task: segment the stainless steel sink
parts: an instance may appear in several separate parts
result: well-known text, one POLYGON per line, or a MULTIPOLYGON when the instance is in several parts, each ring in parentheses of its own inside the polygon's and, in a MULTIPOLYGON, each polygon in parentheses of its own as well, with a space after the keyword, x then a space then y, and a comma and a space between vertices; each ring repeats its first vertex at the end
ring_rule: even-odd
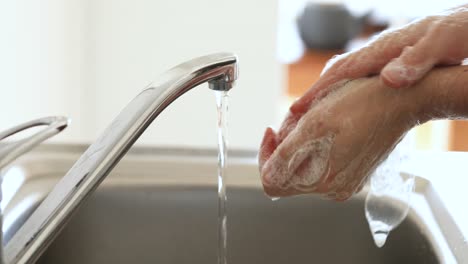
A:
MULTIPOLYGON (((130 151, 91 197, 72 218, 38 262, 50 264, 61 263, 73 264, 116 263, 216 263, 217 245, 216 152, 208 150, 187 150, 143 148, 135 147, 130 151)), ((430 184, 421 179, 417 179, 417 194, 408 218, 391 234, 386 244, 381 250, 374 245, 364 215, 364 193, 345 203, 330 202, 313 196, 295 197, 272 202, 262 192, 255 160, 255 152, 232 151, 228 163, 228 262, 237 264, 332 263, 454 263, 462 261, 452 245, 451 237, 445 232, 447 220, 443 229, 439 227, 440 217, 447 219, 446 211, 439 205, 431 206, 439 201, 430 184)), ((85 146, 60 146, 47 145, 24 157, 6 173, 5 183, 10 191, 5 194, 4 230, 5 244, 58 180, 65 173, 84 150, 85 146)))

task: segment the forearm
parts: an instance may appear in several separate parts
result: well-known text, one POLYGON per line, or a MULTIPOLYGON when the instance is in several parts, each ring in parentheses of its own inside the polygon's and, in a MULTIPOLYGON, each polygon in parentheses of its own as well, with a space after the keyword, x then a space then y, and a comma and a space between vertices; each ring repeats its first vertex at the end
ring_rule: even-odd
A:
POLYGON ((413 87, 409 87, 409 95, 414 101, 413 108, 420 123, 435 119, 445 119, 468 118, 468 66, 454 66, 433 69, 426 77, 413 87))

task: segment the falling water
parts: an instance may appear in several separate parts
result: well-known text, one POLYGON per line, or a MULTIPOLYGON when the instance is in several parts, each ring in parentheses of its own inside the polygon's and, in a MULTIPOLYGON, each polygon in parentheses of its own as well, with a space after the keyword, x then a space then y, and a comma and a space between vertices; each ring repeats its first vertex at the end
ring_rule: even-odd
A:
MULTIPOLYGON (((392 195, 377 193, 371 189, 365 201, 365 213, 371 233, 374 239, 375 245, 380 248, 383 247, 391 231, 401 224, 406 217, 410 206, 409 197, 404 199, 400 197, 396 197, 392 195)), ((414 180, 410 180, 405 183, 407 195, 410 196, 414 180)))
POLYGON ((227 199, 226 192, 226 172, 225 174, 227 155, 227 123, 228 101, 228 95, 227 91, 215 91, 216 100, 218 116, 218 146, 219 150, 218 155, 218 264, 227 264, 227 256, 226 252, 227 248, 227 233, 226 222, 227 218, 226 211, 226 203, 227 199))
POLYGON ((404 162, 408 162, 408 149, 405 148, 405 143, 401 142, 389 156, 385 162, 380 165, 371 177, 370 185, 370 189, 365 202, 365 213, 372 236, 377 247, 383 247, 390 232, 398 226, 407 216, 410 206, 410 202, 414 187, 414 175, 401 173, 401 169, 404 162))

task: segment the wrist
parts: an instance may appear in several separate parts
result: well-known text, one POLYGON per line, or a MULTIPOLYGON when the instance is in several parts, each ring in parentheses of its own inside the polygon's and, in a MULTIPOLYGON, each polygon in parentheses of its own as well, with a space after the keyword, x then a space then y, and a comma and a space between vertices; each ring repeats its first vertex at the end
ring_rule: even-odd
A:
POLYGON ((447 119, 468 118, 468 66, 453 66, 449 67, 437 68, 428 73, 426 77, 416 84, 415 87, 411 87, 413 100, 418 107, 416 111, 416 115, 419 123, 423 123, 431 120, 440 119, 447 119))
POLYGON ((393 129, 401 134, 403 134, 415 126, 428 121, 423 114, 424 112, 422 109, 425 104, 425 98, 421 98, 420 94, 421 92, 412 87, 400 89, 391 88, 385 85, 381 82, 379 86, 380 92, 379 92, 381 99, 381 105, 382 109, 385 109, 387 119, 391 118, 390 122, 393 124, 393 129))

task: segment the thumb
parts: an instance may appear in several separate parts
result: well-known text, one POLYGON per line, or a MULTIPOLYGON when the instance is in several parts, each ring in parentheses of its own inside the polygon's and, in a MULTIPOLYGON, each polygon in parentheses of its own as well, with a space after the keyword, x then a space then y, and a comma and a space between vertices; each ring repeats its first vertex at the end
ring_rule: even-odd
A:
POLYGON ((389 63, 385 66, 381 73, 381 80, 387 85, 394 88, 408 87, 415 83, 424 77, 426 73, 430 71, 438 61, 438 45, 435 45, 428 40, 430 39, 426 37, 422 39, 412 47, 406 47, 400 56, 389 63))
POLYGON ((334 138, 332 134, 327 133, 324 135, 312 133, 309 125, 312 120, 308 122, 303 122, 296 127, 281 143, 266 162, 261 171, 262 181, 266 186, 270 188, 274 187, 282 189, 290 189, 301 190, 301 192, 309 192, 316 188, 327 171, 328 167, 328 160, 334 138))

